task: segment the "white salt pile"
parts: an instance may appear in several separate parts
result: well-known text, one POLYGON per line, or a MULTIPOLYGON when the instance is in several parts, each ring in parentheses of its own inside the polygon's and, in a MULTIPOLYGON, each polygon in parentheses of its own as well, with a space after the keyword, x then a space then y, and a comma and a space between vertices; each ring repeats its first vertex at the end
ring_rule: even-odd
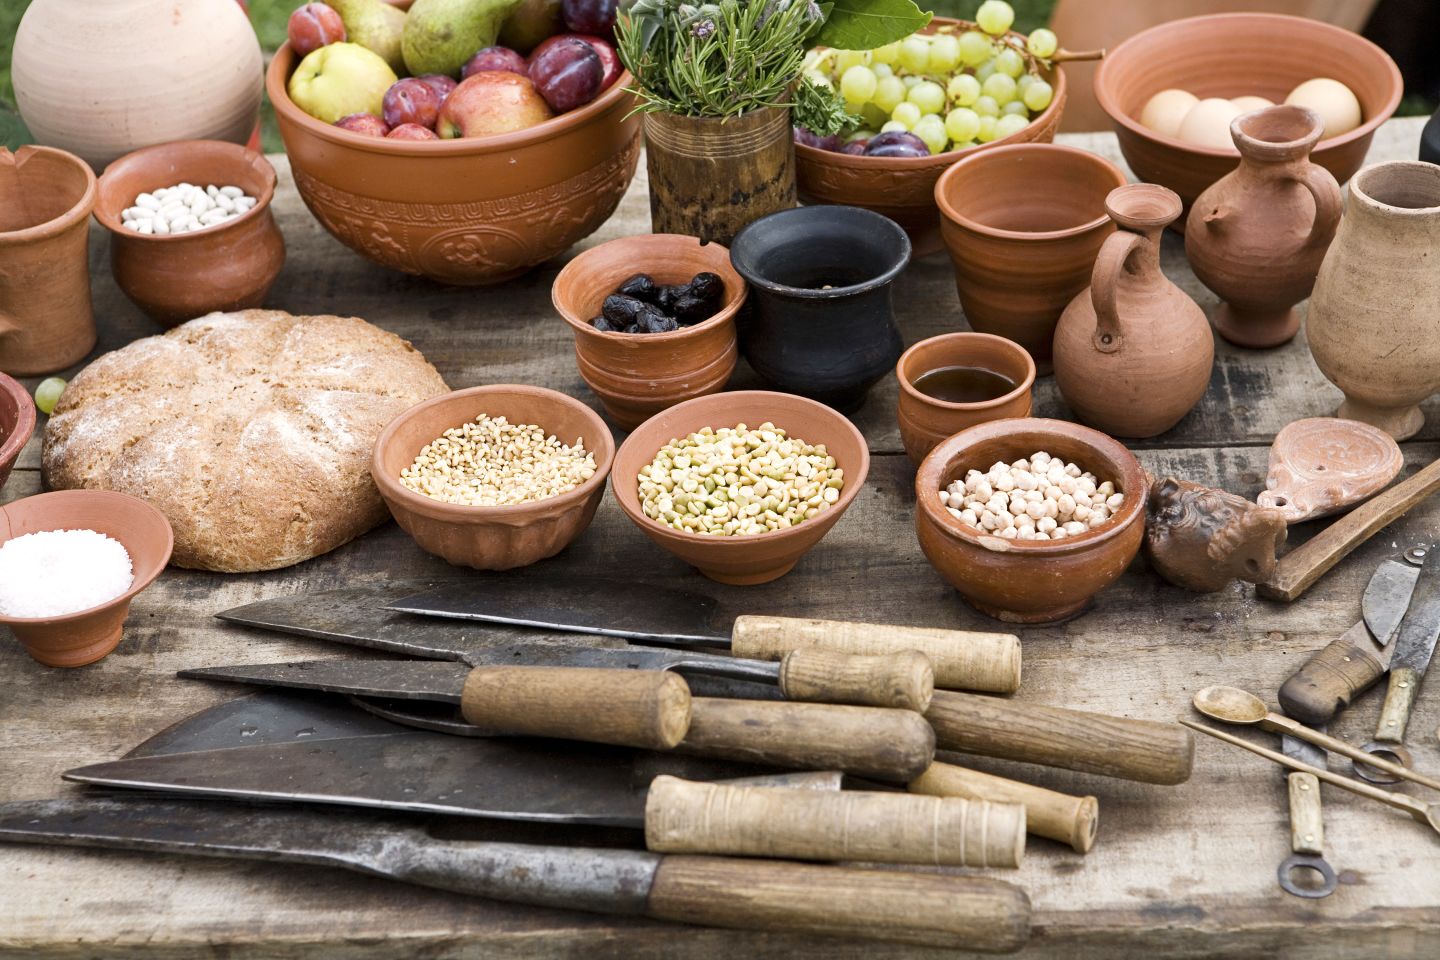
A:
POLYGON ((59 616, 95 607, 125 593, 133 583, 131 557, 119 542, 93 530, 75 529, 31 533, 14 538, 0 545, 0 614, 11 617, 38 618, 59 616))

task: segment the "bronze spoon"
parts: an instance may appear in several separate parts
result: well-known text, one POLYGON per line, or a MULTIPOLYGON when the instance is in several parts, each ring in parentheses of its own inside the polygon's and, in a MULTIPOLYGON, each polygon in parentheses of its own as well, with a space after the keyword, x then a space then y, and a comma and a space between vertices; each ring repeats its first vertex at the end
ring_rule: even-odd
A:
POLYGON ((1223 685, 1204 688, 1195 694, 1192 701, 1196 710, 1208 717, 1226 723, 1244 725, 1259 725, 1262 729, 1287 735, 1312 743, 1328 751, 1352 758, 1356 761, 1433 789, 1440 790, 1440 781, 1423 775, 1305 726, 1286 716, 1270 711, 1259 697, 1238 688, 1223 685))

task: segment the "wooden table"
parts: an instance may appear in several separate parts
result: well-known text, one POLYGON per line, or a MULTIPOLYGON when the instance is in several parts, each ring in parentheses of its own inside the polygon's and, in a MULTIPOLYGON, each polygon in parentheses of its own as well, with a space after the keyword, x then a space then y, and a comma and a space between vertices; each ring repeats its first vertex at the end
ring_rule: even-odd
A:
MULTIPOLYGON (((1261 760, 1203 738, 1191 782, 1168 789, 979 759, 972 765, 1101 799, 1100 841, 1088 857, 1033 837, 1024 869, 1003 874, 1026 887, 1034 903, 1034 937, 1024 956, 1054 958, 1167 957, 1432 958, 1440 954, 1440 843, 1427 829, 1402 815, 1332 789, 1325 791, 1327 856, 1341 874, 1338 892, 1321 901, 1288 897, 1276 885, 1275 867, 1290 850, 1284 784, 1279 770, 1261 760)), ((33 957, 697 957, 910 957, 928 950, 676 926, 494 904, 316 868, 54 848, 0 846, 0 954, 33 957)), ((122 646, 98 665, 70 671, 43 668, 12 642, 0 643, 0 800, 52 797, 72 790, 57 777, 69 767, 115 757, 163 727, 238 691, 174 678, 176 669, 237 662, 360 655, 333 645, 226 627, 212 613, 251 600, 372 580, 455 573, 389 524, 323 558, 273 573, 238 577, 172 570, 136 599, 122 646)), ((1361 592, 1374 566, 1398 547, 1437 534, 1438 499, 1376 536, 1291 606, 1258 599, 1248 584, 1203 597, 1170 587, 1138 561, 1085 615, 1067 624, 1023 630, 1025 682, 1018 699, 1159 720, 1188 714, 1191 692, 1210 683, 1233 683, 1269 696, 1302 659, 1357 620, 1361 592)), ((607 498, 587 535, 542 569, 555 577, 598 570, 745 599, 757 611, 985 629, 995 625, 971 609, 928 567, 913 536, 913 468, 901 450, 894 418, 896 384, 887 377, 856 417, 873 451, 870 481, 849 513, 789 576, 763 587, 721 589, 648 543, 607 498)), ((269 304, 298 313, 352 313, 412 340, 454 387, 501 382, 543 384, 596 403, 576 372, 569 331, 551 310, 548 293, 558 262, 498 289, 452 290, 372 266, 326 235, 299 202, 284 157, 273 158, 282 182, 274 204, 290 256, 269 304)), ((1276 351, 1244 351, 1220 341, 1210 389, 1200 406, 1166 436, 1136 445, 1144 466, 1253 496, 1262 488, 1268 443, 1292 419, 1331 414, 1341 396, 1314 367, 1303 337, 1276 351)), ((907 343, 963 327, 948 261, 942 255, 914 263, 897 285, 895 301, 907 343)), ((117 290, 107 270, 106 239, 97 227, 91 240, 100 352, 158 332, 117 290)), ((1440 771, 1440 688, 1422 698, 1410 728, 1418 767, 1440 771)), ((643 168, 615 217, 584 246, 649 229, 643 168)), ((1380 128, 1371 160, 1415 157, 1421 120, 1399 120, 1380 128)), ((1404 446, 1408 472, 1440 455, 1440 404, 1431 399, 1425 431, 1404 446)), ((1336 733, 1355 742, 1367 740, 1381 699, 1374 690, 1337 722, 1336 733)), ((1208 309, 1216 300, 1190 274, 1178 237, 1166 237, 1164 268, 1208 309)), ((38 434, 2 494, 6 501, 38 492, 38 434)), ((1036 415, 1067 417, 1051 378, 1036 386, 1036 415)), ((1112 135, 1063 137, 1120 161, 1112 135)), ((756 376, 742 365, 732 386, 755 387, 756 376)), ((1312 523, 1291 530, 1292 543, 1314 534, 1312 523)))

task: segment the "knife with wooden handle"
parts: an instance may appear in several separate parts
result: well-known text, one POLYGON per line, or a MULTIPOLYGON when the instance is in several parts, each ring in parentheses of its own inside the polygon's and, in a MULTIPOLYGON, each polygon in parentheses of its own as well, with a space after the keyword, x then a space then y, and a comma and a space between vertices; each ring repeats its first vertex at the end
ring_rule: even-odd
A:
POLYGON ((943 762, 935 762, 919 777, 909 783, 907 788, 913 793, 1021 805, 1026 809, 1026 832, 1068 844, 1078 853, 1086 853, 1094 846, 1098 827, 1098 802, 1094 796, 1079 797, 943 762))
POLYGON ((1307 725, 1320 726, 1328 723, 1358 696, 1378 681, 1387 671, 1394 649, 1393 645, 1377 647, 1363 619, 1317 653, 1280 686, 1278 698, 1283 712, 1307 725))

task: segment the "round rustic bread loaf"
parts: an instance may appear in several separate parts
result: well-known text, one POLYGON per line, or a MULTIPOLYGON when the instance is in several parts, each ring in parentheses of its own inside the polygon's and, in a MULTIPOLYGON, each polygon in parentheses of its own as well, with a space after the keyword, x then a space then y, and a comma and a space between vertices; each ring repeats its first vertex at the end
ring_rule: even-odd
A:
POLYGON ((381 429, 405 408, 448 389, 436 370, 409 343, 362 320, 333 316, 297 316, 275 311, 249 310, 197 318, 162 335, 142 339, 97 359, 69 383, 45 431, 42 455, 44 478, 50 488, 114 489, 146 499, 166 515, 175 530, 174 564, 206 570, 240 572, 280 568, 323 554, 375 526, 389 516, 368 472, 372 446, 381 429))

